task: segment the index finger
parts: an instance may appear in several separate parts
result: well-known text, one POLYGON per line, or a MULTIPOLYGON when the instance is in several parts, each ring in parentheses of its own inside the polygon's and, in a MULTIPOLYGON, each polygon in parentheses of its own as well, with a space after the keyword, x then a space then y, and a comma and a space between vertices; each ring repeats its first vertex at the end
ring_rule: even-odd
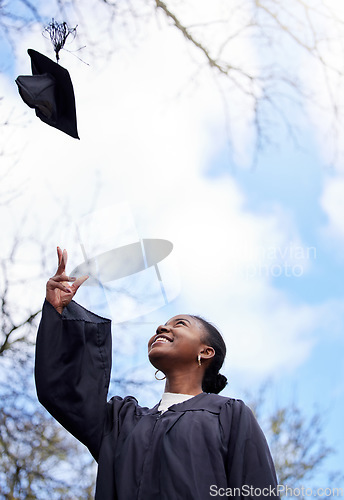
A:
POLYGON ((60 247, 57 247, 58 263, 58 267, 56 273, 56 275, 59 275, 64 273, 67 262, 68 255, 66 250, 64 248, 63 252, 60 247))

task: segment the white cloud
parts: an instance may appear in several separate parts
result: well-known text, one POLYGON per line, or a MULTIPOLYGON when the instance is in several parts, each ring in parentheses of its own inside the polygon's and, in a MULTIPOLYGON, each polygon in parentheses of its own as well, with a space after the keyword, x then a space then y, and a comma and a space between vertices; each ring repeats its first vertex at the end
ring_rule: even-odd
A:
MULTIPOLYGON (((163 220, 179 254, 182 279, 182 295, 187 309, 205 316, 221 328, 229 345, 231 367, 249 372, 269 372, 295 368, 308 356, 312 345, 310 334, 317 321, 317 312, 310 307, 293 305, 283 293, 277 291, 273 286, 270 275, 267 271, 273 263, 269 261, 269 256, 260 254, 256 249, 271 247, 285 249, 296 231, 291 227, 280 230, 281 220, 276 214, 258 216, 243 210, 243 199, 234 181, 199 181, 190 193, 186 188, 179 190, 179 203, 170 211, 163 209, 163 220)), ((288 279, 298 280, 292 276, 288 279)))

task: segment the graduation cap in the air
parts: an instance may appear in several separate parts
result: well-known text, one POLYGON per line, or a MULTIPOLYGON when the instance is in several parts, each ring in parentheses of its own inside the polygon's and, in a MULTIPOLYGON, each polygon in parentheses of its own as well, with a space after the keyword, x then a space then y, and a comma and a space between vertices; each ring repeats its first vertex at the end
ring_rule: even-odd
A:
POLYGON ((34 108, 37 116, 44 122, 62 131, 75 138, 79 139, 77 129, 76 113, 74 93, 73 87, 70 76, 67 70, 47 57, 32 49, 28 49, 28 53, 31 59, 32 76, 18 76, 16 80, 19 92, 23 100, 29 107, 34 108))
POLYGON ((57 23, 53 18, 52 21, 44 30, 42 34, 50 39, 54 48, 57 64, 47 57, 34 50, 29 49, 28 53, 31 59, 32 76, 19 76, 16 80, 21 97, 28 106, 35 109, 37 116, 44 122, 62 131, 75 138, 79 139, 77 129, 75 102, 73 86, 68 71, 58 64, 59 58, 59 52, 63 49, 68 37, 75 38, 77 26, 73 28, 68 27, 67 22, 57 23))

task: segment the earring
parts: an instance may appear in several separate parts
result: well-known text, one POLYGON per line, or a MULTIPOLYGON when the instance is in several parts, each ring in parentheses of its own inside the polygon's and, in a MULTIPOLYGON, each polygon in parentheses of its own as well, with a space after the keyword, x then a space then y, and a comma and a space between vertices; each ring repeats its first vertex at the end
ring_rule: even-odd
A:
POLYGON ((198 362, 198 365, 200 368, 201 364, 201 356, 199 353, 197 358, 198 362))
POLYGON ((155 377, 157 381, 158 380, 160 381, 166 379, 166 375, 163 376, 165 377, 159 378, 157 377, 157 373, 161 370, 157 369, 155 373, 155 377))

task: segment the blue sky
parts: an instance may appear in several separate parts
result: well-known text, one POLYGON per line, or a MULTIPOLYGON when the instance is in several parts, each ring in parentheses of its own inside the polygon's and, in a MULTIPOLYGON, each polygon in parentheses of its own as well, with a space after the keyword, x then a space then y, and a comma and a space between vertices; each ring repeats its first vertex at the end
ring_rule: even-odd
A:
POLYGON ((281 138, 278 148, 273 148, 261 153, 258 166, 252 168, 242 169, 228 163, 228 157, 225 152, 209 164, 207 175, 211 177, 233 176, 237 184, 245 195, 245 209, 255 213, 268 214, 274 211, 276 205, 282 206, 290 215, 301 236, 302 240, 309 249, 316 249, 308 251, 313 263, 311 272, 303 275, 301 279, 289 279, 284 275, 276 277, 274 286, 287 290, 295 301, 321 302, 325 299, 343 296, 342 278, 339 270, 342 266, 340 261, 322 240, 322 228, 328 224, 328 217, 321 205, 320 201, 324 185, 324 180, 332 175, 325 166, 322 158, 317 154, 314 145, 315 139, 306 134, 302 138, 303 151, 296 149, 291 141, 287 142, 281 138))

